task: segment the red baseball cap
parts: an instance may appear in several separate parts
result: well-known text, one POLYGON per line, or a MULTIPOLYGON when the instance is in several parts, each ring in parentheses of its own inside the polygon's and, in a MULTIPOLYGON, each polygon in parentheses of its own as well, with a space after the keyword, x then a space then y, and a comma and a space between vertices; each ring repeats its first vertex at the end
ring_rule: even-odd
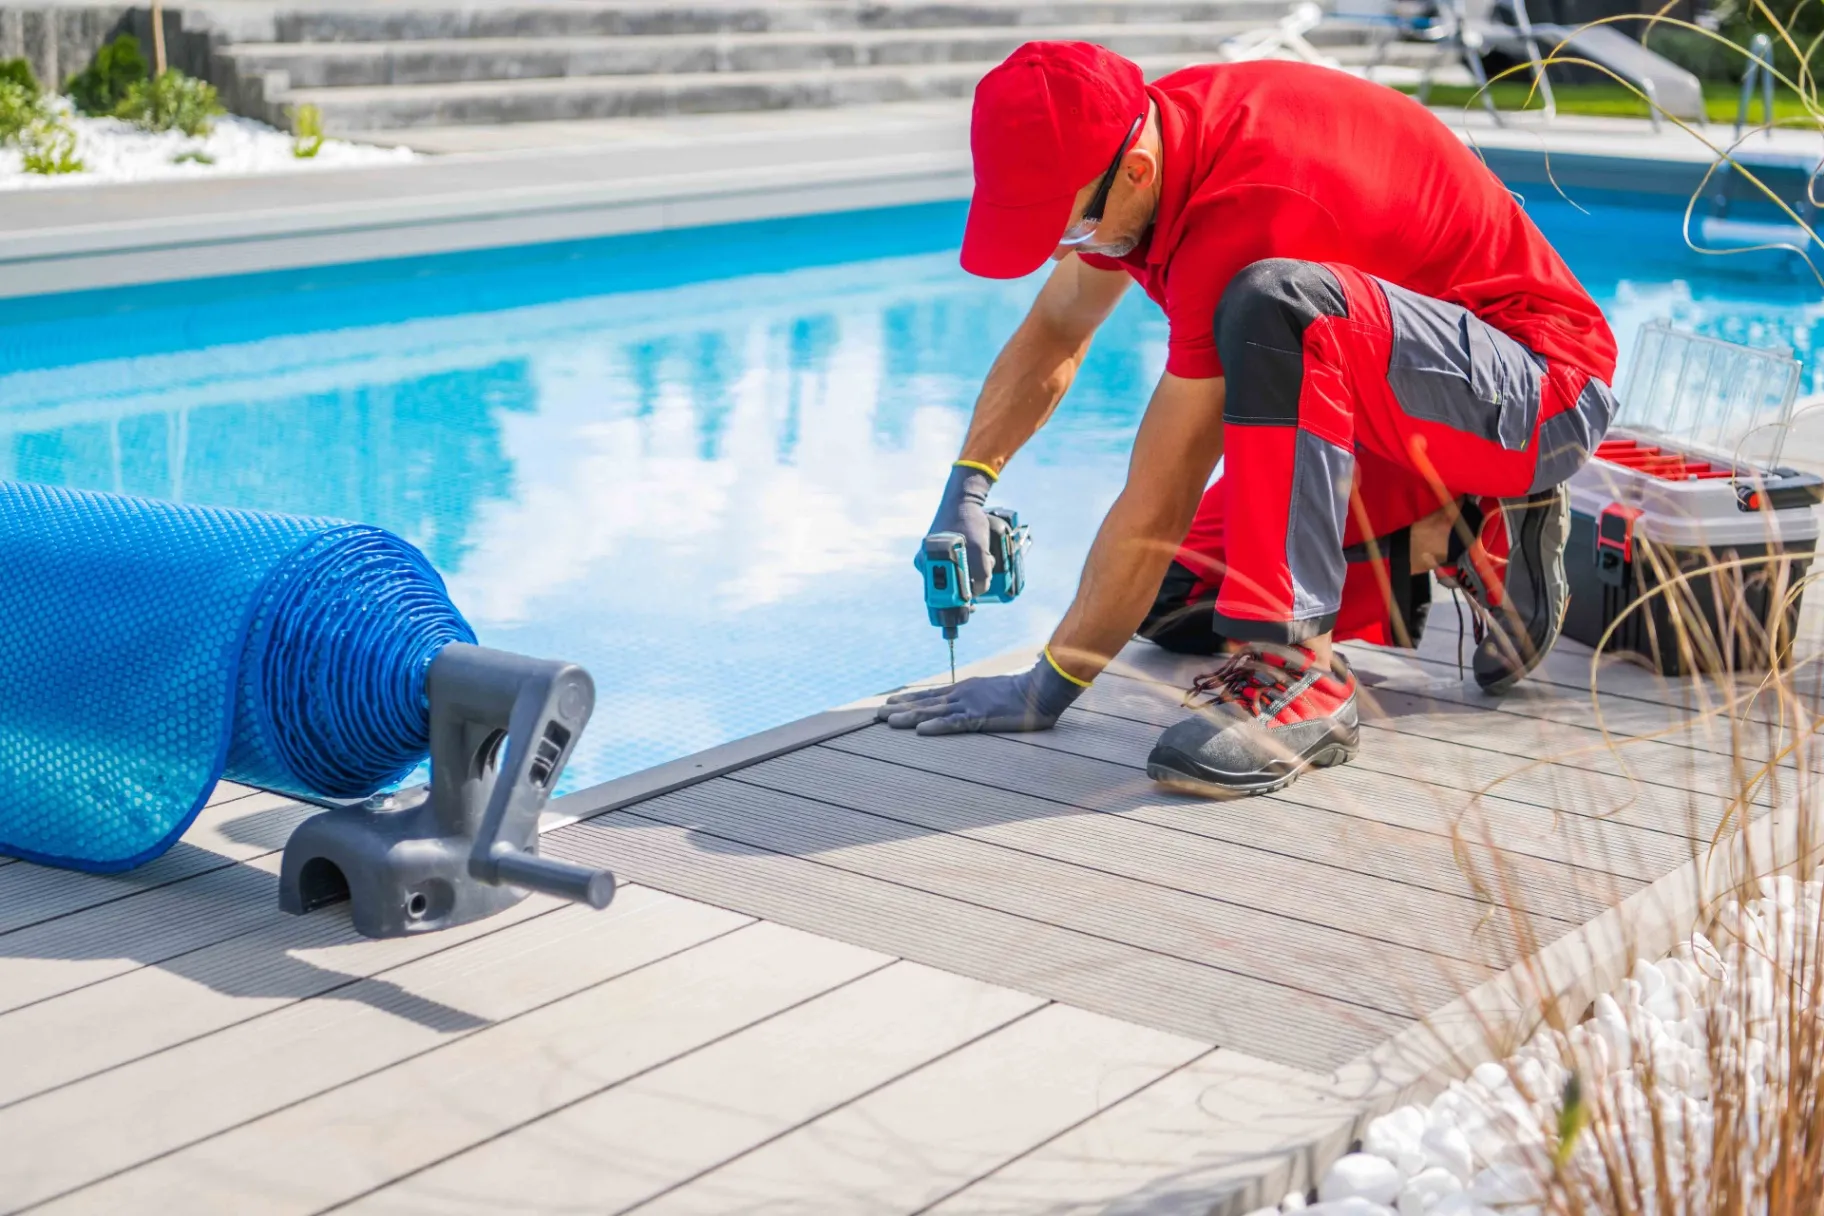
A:
POLYGON ((1068 224, 1076 192, 1103 174, 1136 119, 1148 111, 1143 74, 1137 64, 1098 45, 1080 42, 1031 42, 1022 46, 984 77, 975 89, 971 133, 975 186, 962 243, 961 264, 967 272, 987 278, 1018 278, 1037 270, 1053 253, 1068 224))

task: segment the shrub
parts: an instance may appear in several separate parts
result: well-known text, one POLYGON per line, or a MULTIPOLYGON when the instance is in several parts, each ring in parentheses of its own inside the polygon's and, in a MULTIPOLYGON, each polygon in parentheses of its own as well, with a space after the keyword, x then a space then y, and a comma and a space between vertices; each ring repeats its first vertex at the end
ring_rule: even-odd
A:
POLYGON ((42 97, 35 91, 29 91, 11 80, 0 78, 0 146, 16 142, 31 124, 46 115, 46 109, 42 97))
POLYGON ((1748 60, 1744 49, 1690 29, 1660 24, 1642 30, 1646 47, 1696 75, 1702 80, 1735 82, 1740 80, 1748 60))
POLYGON ((179 130, 190 137, 207 135, 213 126, 213 119, 224 112, 215 87, 174 69, 169 69, 154 78, 135 82, 114 111, 115 115, 149 131, 179 130))
POLYGON ((290 110, 294 138, 292 148, 293 156, 300 159, 314 158, 320 151, 325 141, 320 108, 307 104, 290 110))
POLYGON ((35 94, 41 91, 40 86, 27 61, 21 57, 9 60, 0 60, 0 84, 12 83, 29 92, 35 94))
POLYGON ((94 116, 110 116, 121 104, 134 84, 145 81, 150 73, 135 36, 123 34, 101 47, 90 65, 67 82, 66 91, 81 112, 94 116))
POLYGON ((46 114, 26 128, 20 139, 25 171, 32 174, 55 175, 81 172, 86 167, 76 155, 76 132, 62 117, 46 114))

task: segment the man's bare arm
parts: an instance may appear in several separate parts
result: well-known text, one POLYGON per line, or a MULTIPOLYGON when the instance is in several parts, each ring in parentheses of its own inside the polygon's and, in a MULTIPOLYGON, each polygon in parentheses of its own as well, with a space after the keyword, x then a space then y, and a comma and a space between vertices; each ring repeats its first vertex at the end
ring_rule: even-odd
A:
POLYGON ((1131 277, 1123 271, 1104 271, 1085 265, 1073 254, 1058 262, 1024 320, 997 357, 978 398, 961 459, 989 467, 996 475, 1051 415, 1069 387, 1097 328, 1117 304, 1131 277))
POLYGON ((1130 638, 1152 604, 1166 570, 1193 519, 1203 491, 1223 449, 1223 409, 1226 393, 1223 379, 1185 380, 1168 374, 1161 379, 1143 417, 1131 455, 1126 485, 1106 516, 1089 553, 1075 599, 1051 640, 1050 653, 1067 675, 1084 682, 1093 679, 1130 638))

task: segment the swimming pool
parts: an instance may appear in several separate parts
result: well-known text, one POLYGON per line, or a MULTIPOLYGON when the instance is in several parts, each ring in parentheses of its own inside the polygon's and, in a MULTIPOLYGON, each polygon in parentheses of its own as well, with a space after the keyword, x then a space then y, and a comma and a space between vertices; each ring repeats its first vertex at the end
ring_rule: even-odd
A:
MULTIPOLYGON (((601 701, 564 784, 574 790, 941 670, 946 649, 923 615, 910 558, 959 443, 979 381, 1038 284, 973 281, 954 263, 963 205, 944 204, 547 246, 0 302, 0 476, 223 505, 340 516, 390 527, 428 552, 486 645, 580 661, 595 675, 601 701)), ((958 642, 959 663, 1042 638, 1068 602, 1082 555, 1123 474, 1129 439, 1164 358, 1164 321, 1136 290, 1114 314, 1054 422, 1007 472, 994 501, 1019 508, 1036 537, 1024 599, 979 613, 958 642)), ((1702 258, 1682 248, 1675 211, 1533 200, 1531 210, 1613 318, 1625 350, 1642 321, 1660 317, 1738 341, 1788 344, 1808 361, 1824 298, 1811 278, 1778 261, 1702 258)))

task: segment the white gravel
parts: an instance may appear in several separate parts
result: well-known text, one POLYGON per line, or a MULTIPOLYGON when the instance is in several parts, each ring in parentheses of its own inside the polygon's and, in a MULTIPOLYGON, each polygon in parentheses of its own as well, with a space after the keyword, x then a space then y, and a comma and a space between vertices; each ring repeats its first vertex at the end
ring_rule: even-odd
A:
MULTIPOLYGON (((1745 906, 1725 905, 1716 922, 1729 930, 1722 950, 1699 933, 1658 964, 1638 963, 1620 992, 1598 998, 1587 1021, 1563 1035, 1547 1029, 1506 1062, 1483 1064, 1427 1106, 1405 1106, 1369 1124, 1360 1151, 1338 1160, 1321 1183, 1315 1204, 1296 1193, 1250 1216, 1542 1216, 1541 1179, 1549 1175, 1561 1095, 1574 1065, 1589 1096, 1596 1088, 1627 1134, 1637 1161, 1653 1161, 1652 1112, 1657 1108, 1668 1156, 1671 1194, 1684 1195, 1687 1170, 1701 1190, 1708 1173, 1714 1123, 1707 1028, 1718 1026, 1749 1080, 1741 1152, 1752 1155, 1764 1134, 1778 1135, 1771 1097, 1787 1070, 1779 989, 1792 975, 1810 976, 1806 960, 1816 949, 1823 884, 1784 877, 1761 881, 1758 898, 1745 906), (1656 1078, 1649 1088, 1640 1079, 1648 1063, 1656 1078)), ((1565 1174, 1581 1180, 1587 1199, 1595 1200, 1608 1179, 1595 1136, 1586 1132, 1575 1141, 1565 1174)), ((1750 1210, 1767 1211, 1765 1194, 1750 1210)), ((1644 1210, 1659 1211, 1650 1192, 1644 1210)), ((1600 1199, 1587 1210, 1610 1211, 1600 1199)))
POLYGON ((86 171, 63 175, 25 174, 17 147, 0 147, 0 191, 28 189, 68 189, 100 184, 237 175, 298 172, 410 161, 417 155, 410 150, 327 140, 313 159, 293 156, 293 136, 265 124, 239 116, 221 115, 208 136, 194 139, 175 131, 154 133, 142 131, 121 120, 68 115, 77 133, 77 153, 86 171), (173 159, 190 151, 201 151, 213 160, 208 164, 173 159))

